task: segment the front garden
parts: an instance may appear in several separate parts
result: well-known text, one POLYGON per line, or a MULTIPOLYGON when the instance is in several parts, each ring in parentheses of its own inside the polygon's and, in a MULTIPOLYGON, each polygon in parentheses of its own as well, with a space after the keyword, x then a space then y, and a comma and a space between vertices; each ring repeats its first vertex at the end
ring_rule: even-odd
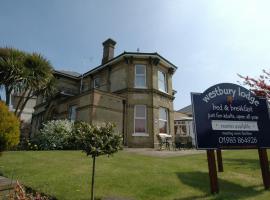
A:
MULTIPOLYGON (((97 158, 95 194, 96 198, 104 198, 111 197, 123 199, 154 200, 183 200, 206 199, 255 199, 262 200, 270 198, 270 192, 264 190, 261 177, 257 151, 253 150, 231 151, 225 151, 223 155, 225 172, 219 174, 220 194, 214 196, 210 195, 207 163, 205 154, 194 155, 163 158, 146 156, 128 152, 124 150, 111 157, 103 156, 97 158)), ((58 199, 65 200, 83 200, 90 199, 91 177, 91 168, 92 160, 80 151, 12 151, 4 152, 0 160, 0 170, 4 176, 11 178, 20 180, 23 184, 41 192, 54 196, 58 199)))

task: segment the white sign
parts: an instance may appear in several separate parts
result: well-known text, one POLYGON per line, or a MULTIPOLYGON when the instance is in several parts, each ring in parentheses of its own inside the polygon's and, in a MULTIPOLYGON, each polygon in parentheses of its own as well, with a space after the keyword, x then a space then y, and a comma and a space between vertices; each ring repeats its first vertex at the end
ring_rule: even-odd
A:
POLYGON ((237 121, 219 120, 212 120, 211 122, 213 131, 214 130, 223 130, 240 131, 259 131, 257 122, 255 121, 237 121))

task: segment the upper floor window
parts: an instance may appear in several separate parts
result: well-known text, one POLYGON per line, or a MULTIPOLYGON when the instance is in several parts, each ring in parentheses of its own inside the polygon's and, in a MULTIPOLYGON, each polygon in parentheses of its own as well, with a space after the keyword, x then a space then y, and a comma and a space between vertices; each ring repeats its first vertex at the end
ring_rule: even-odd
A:
POLYGON ((138 88, 146 88, 146 66, 144 65, 135 65, 135 87, 138 88))
POLYGON ((159 133, 162 133, 169 134, 168 129, 168 109, 164 108, 160 107, 162 108, 159 108, 159 133))
POLYGON ((70 116, 68 116, 69 120, 74 121, 76 120, 77 114, 77 106, 75 105, 73 105, 69 107, 68 115, 70 116))
POLYGON ((94 88, 99 88, 100 86, 100 78, 98 76, 96 79, 95 77, 93 84, 94 82, 94 88))
POLYGON ((143 136, 147 134, 146 132, 147 116, 146 106, 144 105, 135 105, 134 112, 134 135, 141 136, 143 136))
POLYGON ((158 88, 160 91, 167 92, 167 85, 166 74, 164 72, 160 71, 158 71, 158 88))

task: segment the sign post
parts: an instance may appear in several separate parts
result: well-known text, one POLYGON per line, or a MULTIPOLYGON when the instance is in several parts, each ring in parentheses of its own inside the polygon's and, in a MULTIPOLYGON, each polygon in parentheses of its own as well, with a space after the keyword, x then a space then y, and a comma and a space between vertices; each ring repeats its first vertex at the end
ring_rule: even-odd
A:
POLYGON ((264 148, 259 148, 258 150, 260 163, 261 171, 264 185, 265 189, 269 189, 270 187, 270 179, 269 166, 268 161, 267 150, 264 148))
POLYGON ((208 165, 210 181, 211 193, 214 194, 219 192, 218 180, 217 176, 216 163, 215 158, 215 154, 214 150, 207 150, 207 155, 208 165))
POLYGON ((223 163, 221 149, 217 149, 216 152, 217 158, 218 172, 223 172, 224 171, 223 167, 223 163))
POLYGON ((216 173, 215 155, 214 150, 216 150, 217 157, 218 171, 223 172, 223 167, 221 149, 258 149, 263 180, 265 188, 266 189, 270 188, 270 178, 269 167, 266 149, 270 147, 270 123, 268 111, 268 104, 266 98, 260 98, 256 96, 248 90, 241 86, 229 83, 220 83, 209 88, 202 93, 191 93, 194 124, 194 128, 195 132, 197 149, 202 149, 207 150, 207 155, 211 188, 211 192, 214 193, 219 192, 216 173))

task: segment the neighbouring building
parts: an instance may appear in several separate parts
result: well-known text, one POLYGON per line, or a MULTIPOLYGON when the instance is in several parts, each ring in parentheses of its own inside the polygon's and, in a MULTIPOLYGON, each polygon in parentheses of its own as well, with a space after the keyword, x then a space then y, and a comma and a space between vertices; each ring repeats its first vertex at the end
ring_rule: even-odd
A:
POLYGON ((52 100, 48 101, 41 96, 37 97, 37 104, 33 113, 32 126, 32 133, 36 134, 41 123, 47 120, 56 119, 61 119, 80 120, 95 124, 100 124, 106 122, 114 122, 117 126, 117 131, 123 135, 124 145, 131 147, 154 147, 158 145, 157 134, 162 133, 174 135, 174 111, 173 107, 174 93, 172 86, 172 77, 177 67, 157 53, 124 52, 114 58, 114 50, 116 42, 111 39, 107 39, 103 44, 103 56, 101 65, 83 74, 64 71, 53 71, 57 81, 58 93, 52 100))
POLYGON ((192 107, 193 106, 189 105, 177 111, 175 111, 174 116, 174 127, 175 135, 178 134, 182 137, 191 137, 192 139, 192 145, 195 146, 195 138, 193 126, 192 107))
MULTIPOLYGON (((28 100, 22 112, 20 117, 21 125, 20 130, 21 128, 21 137, 29 137, 29 135, 31 131, 31 127, 32 115, 34 111, 34 108, 36 104, 36 97, 34 96, 28 100)), ((21 94, 19 94, 15 92, 14 91, 11 95, 10 110, 14 112, 19 102, 21 97, 22 97, 21 94)), ((18 112, 20 112, 20 109, 18 109, 18 112)))

